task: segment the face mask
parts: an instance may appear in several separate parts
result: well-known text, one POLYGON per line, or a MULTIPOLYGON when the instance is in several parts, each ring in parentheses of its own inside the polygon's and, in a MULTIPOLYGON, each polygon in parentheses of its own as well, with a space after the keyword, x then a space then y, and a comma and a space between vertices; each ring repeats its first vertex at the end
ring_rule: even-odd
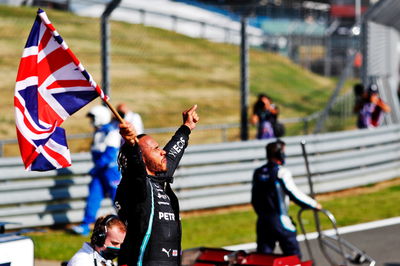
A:
POLYGON ((120 118, 125 118, 125 113, 124 113, 120 111, 118 111, 118 114, 122 117, 120 118))
POLYGON ((286 164, 285 163, 286 154, 285 153, 281 153, 281 157, 280 160, 282 165, 286 164))
POLYGON ((115 247, 106 247, 106 249, 101 251, 100 254, 104 259, 108 260, 112 260, 116 258, 119 254, 120 249, 115 247))

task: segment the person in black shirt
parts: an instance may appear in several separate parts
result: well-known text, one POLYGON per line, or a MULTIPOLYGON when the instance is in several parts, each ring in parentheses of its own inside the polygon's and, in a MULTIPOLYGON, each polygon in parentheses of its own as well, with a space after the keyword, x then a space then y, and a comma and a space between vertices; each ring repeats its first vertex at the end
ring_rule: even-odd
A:
POLYGON ((274 127, 277 123, 277 117, 279 113, 279 109, 273 104, 271 98, 265 94, 259 94, 257 102, 253 105, 253 113, 251 117, 251 123, 257 126, 257 132, 256 139, 267 139, 282 136, 284 132, 276 132, 274 127))
POLYGON ((189 136, 199 119, 196 111, 197 105, 183 112, 183 124, 176 132, 172 138, 162 150, 157 143, 150 135, 136 135, 133 127, 125 124, 120 124, 120 132, 125 141, 120 151, 119 162, 122 174, 122 179, 118 187, 114 203, 119 216, 127 225, 127 235, 122 245, 118 263, 122 265, 173 266, 181 264, 181 228, 178 199, 172 190, 170 184, 173 180, 173 175, 179 163, 188 144, 189 136))

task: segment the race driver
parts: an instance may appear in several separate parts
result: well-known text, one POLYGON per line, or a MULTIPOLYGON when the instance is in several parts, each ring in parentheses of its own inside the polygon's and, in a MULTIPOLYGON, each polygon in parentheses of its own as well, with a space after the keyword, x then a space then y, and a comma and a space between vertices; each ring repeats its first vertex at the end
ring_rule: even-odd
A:
POLYGON ((121 249, 118 261, 118 265, 175 266, 181 264, 181 228, 178 199, 172 190, 170 184, 173 180, 173 175, 179 163, 188 144, 189 135, 199 121, 199 117, 196 111, 198 105, 195 105, 182 113, 183 119, 183 125, 179 128, 165 147, 161 149, 156 141, 149 135, 136 135, 133 127, 125 124, 120 124, 120 133, 126 143, 120 149, 119 162, 122 174, 122 179, 117 189, 115 204, 119 217, 127 224, 127 234, 121 249))

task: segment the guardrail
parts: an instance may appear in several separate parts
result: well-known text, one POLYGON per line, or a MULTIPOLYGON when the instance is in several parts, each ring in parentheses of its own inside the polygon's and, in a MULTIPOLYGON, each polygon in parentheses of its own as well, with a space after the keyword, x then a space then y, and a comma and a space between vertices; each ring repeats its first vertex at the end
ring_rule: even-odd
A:
MULTIPOLYGON (((200 125, 196 126, 196 132, 203 131, 216 131, 217 133, 213 132, 212 134, 214 135, 218 134, 220 136, 219 139, 221 142, 228 142, 228 131, 231 129, 240 129, 240 123, 227 123, 225 124, 212 124, 200 125)), ((291 124, 298 123, 302 123, 303 134, 308 134, 309 130, 309 126, 310 122, 318 118, 321 112, 316 112, 306 117, 302 117, 284 118, 278 120, 286 125, 291 124)), ((176 131, 176 127, 165 127, 161 128, 145 128, 144 133, 149 134, 154 134, 173 133, 176 131)), ((8 145, 14 145, 18 143, 18 139, 4 139, 0 141, 0 157, 6 156, 5 153, 5 147, 8 145)), ((72 134, 67 136, 68 142, 71 140, 88 139, 92 138, 93 134, 91 133, 81 133, 79 134, 72 134)))
MULTIPOLYGON (((400 176, 400 126, 390 126, 372 130, 359 130, 325 134, 301 136, 282 138, 287 144, 287 166, 292 172, 296 182, 303 191, 308 191, 307 175, 301 149, 300 141, 304 139, 307 143, 308 158, 314 182, 314 192, 319 193, 334 191, 364 185, 394 178, 400 176)), ((14 222, 19 224, 9 225, 8 228, 19 228, 81 222, 90 179, 87 173, 92 166, 89 153, 72 154, 72 164, 70 168, 46 172, 24 172, 20 158, 0 158, 0 195, 0 221, 14 222)), ((176 173, 173 187, 179 197, 182 211, 226 206, 249 203, 253 170, 265 163, 265 145, 270 141, 252 140, 254 141, 224 143, 190 146, 187 150, 176 173)), ((111 200, 104 200, 99 215, 112 211, 111 200)))

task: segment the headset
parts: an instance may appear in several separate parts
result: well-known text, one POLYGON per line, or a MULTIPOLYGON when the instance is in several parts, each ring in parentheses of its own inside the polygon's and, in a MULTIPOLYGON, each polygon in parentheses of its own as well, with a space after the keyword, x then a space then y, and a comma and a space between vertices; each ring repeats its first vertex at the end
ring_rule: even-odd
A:
POLYGON ((286 143, 281 140, 279 138, 277 141, 269 143, 266 147, 267 157, 268 160, 277 159, 281 161, 282 162, 284 162, 285 158, 285 155, 283 150, 286 143))
POLYGON ((109 215, 108 215, 103 219, 99 225, 100 226, 95 226, 91 239, 91 243, 96 246, 98 247, 102 247, 104 244, 106 239, 107 233, 107 226, 112 220, 117 219, 118 219, 118 216, 111 214, 109 215))

